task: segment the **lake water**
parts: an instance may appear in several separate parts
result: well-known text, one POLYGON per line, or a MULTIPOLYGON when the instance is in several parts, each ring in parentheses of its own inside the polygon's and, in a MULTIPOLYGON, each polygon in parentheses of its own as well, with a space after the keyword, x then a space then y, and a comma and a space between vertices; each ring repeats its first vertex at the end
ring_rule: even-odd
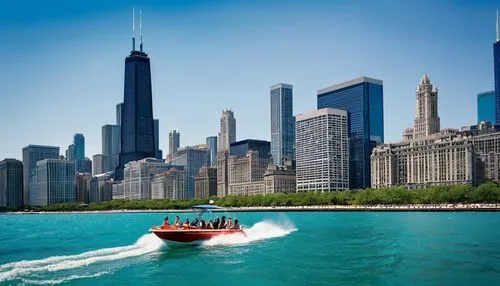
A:
MULTIPOLYGON (((339 212, 269 213, 230 213, 247 227, 248 237, 236 236, 214 239, 196 247, 172 248, 148 232, 149 226, 161 224, 164 214, 156 213, 0 215, 0 285, 41 285, 50 284, 97 285, 246 285, 498 285, 500 278, 500 213, 436 213, 414 212, 387 213, 367 212, 339 212)), ((183 221, 188 214, 179 214, 183 221)), ((168 214, 172 219, 176 214, 168 214)))

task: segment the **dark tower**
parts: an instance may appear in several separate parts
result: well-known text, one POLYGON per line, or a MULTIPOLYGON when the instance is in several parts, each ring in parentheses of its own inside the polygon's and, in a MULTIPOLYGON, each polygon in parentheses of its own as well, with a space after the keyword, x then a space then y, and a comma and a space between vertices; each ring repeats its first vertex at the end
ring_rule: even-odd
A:
POLYGON ((496 33, 496 40, 493 46, 494 50, 494 68, 495 100, 495 110, 496 124, 500 124, 500 25, 499 21, 498 10, 497 10, 496 33))
POLYGON ((149 157, 155 157, 155 141, 152 102, 151 71, 150 70, 150 59, 147 54, 142 51, 142 19, 140 19, 140 32, 141 36, 140 51, 135 51, 135 20, 133 15, 133 48, 130 54, 125 60, 124 99, 122 111, 121 134, 121 149, 119 157, 119 165, 116 170, 114 179, 123 180, 124 174, 124 165, 129 162, 138 160, 149 157))

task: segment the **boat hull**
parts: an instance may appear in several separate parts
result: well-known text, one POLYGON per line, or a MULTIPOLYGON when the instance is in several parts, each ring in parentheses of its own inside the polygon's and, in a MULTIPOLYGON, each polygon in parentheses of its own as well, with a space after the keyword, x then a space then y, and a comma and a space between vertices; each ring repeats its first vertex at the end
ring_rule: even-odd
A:
POLYGON ((209 229, 187 228, 163 227, 154 227, 149 230, 163 240, 184 243, 193 243, 205 241, 217 236, 233 234, 238 233, 245 235, 244 231, 240 229, 209 229))

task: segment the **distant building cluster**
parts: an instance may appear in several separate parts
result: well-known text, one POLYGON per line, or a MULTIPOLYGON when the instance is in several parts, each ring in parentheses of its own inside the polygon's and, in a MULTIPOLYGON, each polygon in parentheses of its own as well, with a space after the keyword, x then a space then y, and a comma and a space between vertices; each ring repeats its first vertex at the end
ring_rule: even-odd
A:
POLYGON ((487 180, 500 182, 500 27, 497 18, 497 36, 494 45, 494 90, 477 94, 477 124, 459 129, 441 128, 438 104, 439 92, 425 73, 415 90, 416 110, 413 125, 403 131, 401 142, 384 143, 383 81, 364 76, 319 89, 316 95, 318 109, 295 115, 293 111, 293 88, 291 84, 279 83, 270 87, 270 142, 256 139, 237 140, 235 113, 230 109, 222 110, 218 134, 206 137, 204 144, 192 146, 181 146, 179 129, 168 132, 168 152, 165 157, 159 146, 160 127, 159 120, 153 117, 152 89, 150 59, 143 49, 142 36, 139 51, 135 47, 135 35, 131 52, 125 59, 124 101, 116 105, 116 123, 102 126, 102 152, 91 156, 92 160, 85 156, 85 136, 77 132, 62 156, 58 146, 28 145, 22 149, 22 161, 8 158, 0 161, 0 208, 17 208, 26 205, 41 206, 60 203, 89 203, 117 199, 185 199, 235 195, 262 195, 275 193, 322 192, 403 186, 410 188, 454 184, 478 184, 487 180))

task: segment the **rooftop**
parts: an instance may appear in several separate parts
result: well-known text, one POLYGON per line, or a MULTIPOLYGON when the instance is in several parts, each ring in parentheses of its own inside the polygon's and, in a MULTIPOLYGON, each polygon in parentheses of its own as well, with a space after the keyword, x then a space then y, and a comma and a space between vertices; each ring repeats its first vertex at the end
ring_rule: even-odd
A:
POLYGON ((347 87, 359 84, 365 82, 374 84, 383 85, 383 81, 381 80, 376 79, 367 77, 366 76, 362 76, 362 77, 357 78, 347 81, 340 83, 321 89, 317 90, 317 95, 319 95, 323 94, 342 89, 346 87, 347 87))

